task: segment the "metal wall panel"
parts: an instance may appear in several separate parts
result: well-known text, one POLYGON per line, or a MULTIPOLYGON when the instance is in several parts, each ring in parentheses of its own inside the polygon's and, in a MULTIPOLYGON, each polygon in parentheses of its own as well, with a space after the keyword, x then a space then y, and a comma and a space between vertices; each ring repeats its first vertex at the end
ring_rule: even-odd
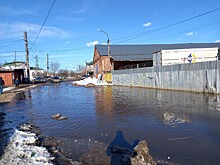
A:
POLYGON ((205 62, 190 64, 180 64, 176 65, 160 66, 144 68, 139 68, 123 70, 118 70, 112 71, 112 81, 113 85, 133 86, 142 87, 165 89, 179 90, 190 91, 202 92, 213 93, 220 93, 220 73, 219 71, 220 61, 208 61, 210 62, 205 62))

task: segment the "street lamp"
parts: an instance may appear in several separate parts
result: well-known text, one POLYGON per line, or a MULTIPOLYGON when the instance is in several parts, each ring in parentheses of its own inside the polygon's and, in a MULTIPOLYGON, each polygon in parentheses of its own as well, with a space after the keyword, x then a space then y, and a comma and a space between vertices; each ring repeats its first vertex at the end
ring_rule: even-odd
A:
POLYGON ((110 42, 108 33, 100 29, 97 29, 97 30, 106 34, 108 39, 107 41, 108 47, 108 59, 109 61, 108 70, 111 71, 110 68, 110 42))

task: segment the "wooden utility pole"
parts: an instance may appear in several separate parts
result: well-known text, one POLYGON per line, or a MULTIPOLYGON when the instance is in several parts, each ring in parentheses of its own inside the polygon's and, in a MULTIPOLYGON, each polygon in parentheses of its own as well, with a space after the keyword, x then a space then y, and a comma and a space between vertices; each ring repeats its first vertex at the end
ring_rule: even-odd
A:
POLYGON ((48 76, 49 68, 49 56, 47 52, 47 58, 46 62, 47 70, 47 74, 48 76))
POLYGON ((15 57, 14 62, 15 68, 16 70, 16 50, 15 52, 15 57))
POLYGON ((29 81, 30 76, 29 78, 29 68, 30 70, 29 63, 29 55, 28 44, 27 33, 25 30, 24 35, 24 39, 25 45, 26 55, 25 70, 25 79, 26 77, 29 81))

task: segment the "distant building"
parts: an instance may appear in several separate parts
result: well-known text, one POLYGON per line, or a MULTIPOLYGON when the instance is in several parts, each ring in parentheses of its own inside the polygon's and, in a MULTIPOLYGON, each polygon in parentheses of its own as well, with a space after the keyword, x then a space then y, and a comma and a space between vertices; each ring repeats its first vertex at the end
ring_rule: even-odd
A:
POLYGON ((43 71, 45 70, 37 67, 30 67, 30 71, 29 69, 30 73, 30 81, 32 81, 35 77, 42 76, 43 76, 45 72, 43 71))
POLYGON ((213 48, 217 47, 218 49, 218 60, 220 56, 220 43, 187 43, 185 44, 157 44, 135 45, 110 45, 110 57, 108 57, 108 46, 106 45, 96 45, 94 49, 93 64, 94 70, 94 74, 97 78, 99 74, 103 74, 112 70, 128 69, 142 67, 152 67, 153 65, 153 54, 162 50, 175 49, 183 49, 204 48, 213 48), (110 64, 109 66, 109 62, 110 60, 110 64))
POLYGON ((24 74, 25 64, 24 62, 16 61, 17 62, 6 63, 1 66, 0 71, 0 75, 3 79, 5 82, 5 86, 12 86, 14 83, 14 81, 17 77, 21 83, 22 81, 23 83, 24 78, 24 74))
POLYGON ((25 62, 17 61, 14 62, 6 63, 1 66, 1 68, 8 69, 25 69, 25 62))
MULTIPOLYGON (((0 68, 0 76, 3 77, 4 81, 5 81, 5 85, 8 86, 14 85, 14 81, 17 77, 21 83, 26 83, 27 80, 24 78, 25 66, 25 62, 17 61, 16 62, 12 62, 3 64, 0 68)), ((30 75, 30 81, 32 81, 34 77, 39 76, 43 76, 44 72, 44 70, 40 68, 34 67, 30 67, 30 71, 29 69, 30 75)))
POLYGON ((86 74, 89 75, 93 75, 94 74, 93 61, 89 62, 86 62, 86 74))

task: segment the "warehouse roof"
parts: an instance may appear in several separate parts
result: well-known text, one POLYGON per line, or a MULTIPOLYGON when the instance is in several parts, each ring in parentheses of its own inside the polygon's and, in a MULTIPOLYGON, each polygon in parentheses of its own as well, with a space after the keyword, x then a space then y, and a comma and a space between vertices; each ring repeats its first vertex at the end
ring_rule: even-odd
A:
MULTIPOLYGON (((172 49, 178 49, 197 48, 211 48, 218 47, 219 50, 220 48, 220 43, 190 43, 186 44, 156 44, 136 45, 110 45, 110 55, 113 60, 118 61, 125 61, 129 60, 129 61, 133 60, 137 61, 138 60, 152 60, 153 56, 152 57, 153 53, 163 50, 172 49)), ((98 51, 101 56, 107 56, 108 54, 108 46, 106 45, 98 45, 94 46, 96 47, 98 51)))

